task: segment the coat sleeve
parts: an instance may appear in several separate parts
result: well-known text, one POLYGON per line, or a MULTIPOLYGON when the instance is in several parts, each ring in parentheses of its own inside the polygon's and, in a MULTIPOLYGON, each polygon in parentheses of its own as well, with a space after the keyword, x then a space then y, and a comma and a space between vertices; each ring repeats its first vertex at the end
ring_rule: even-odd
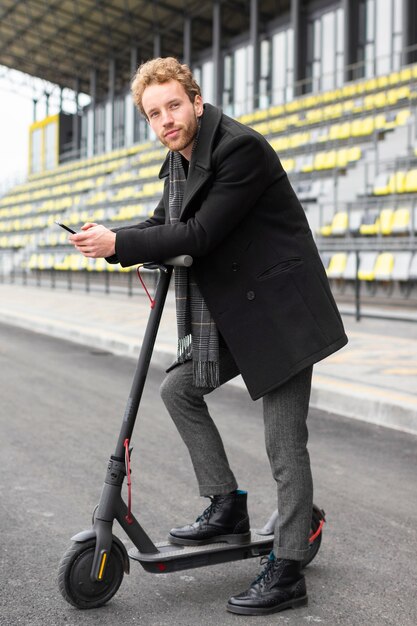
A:
POLYGON ((255 205, 258 198, 272 180, 269 173, 271 160, 267 145, 262 138, 251 134, 243 134, 230 139, 217 149, 213 156, 213 173, 209 189, 193 216, 186 221, 173 224, 165 224, 145 229, 125 229, 118 232, 116 240, 116 250, 122 266, 127 266, 142 262, 159 261, 182 254, 188 254, 196 258, 204 256, 217 246, 240 222, 255 205))
POLYGON ((138 224, 112 229, 116 234, 116 254, 106 258, 107 263, 118 263, 120 262, 118 254, 117 239, 117 234, 123 231, 136 230, 140 230, 159 225, 164 224, 165 220, 165 214, 164 201, 162 197, 155 210, 151 217, 138 224))

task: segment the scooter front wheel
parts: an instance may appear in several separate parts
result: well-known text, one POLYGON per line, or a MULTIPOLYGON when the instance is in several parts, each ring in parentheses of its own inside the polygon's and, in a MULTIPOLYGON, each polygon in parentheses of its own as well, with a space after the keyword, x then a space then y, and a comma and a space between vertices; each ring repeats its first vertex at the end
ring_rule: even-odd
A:
POLYGON ((59 588, 65 600, 79 609, 87 609, 100 607, 110 600, 117 592, 122 582, 124 573, 124 563, 123 556, 117 544, 113 542, 111 551, 108 558, 102 581, 93 581, 90 577, 96 543, 96 538, 81 543, 75 541, 67 550, 61 560, 58 575, 59 588))

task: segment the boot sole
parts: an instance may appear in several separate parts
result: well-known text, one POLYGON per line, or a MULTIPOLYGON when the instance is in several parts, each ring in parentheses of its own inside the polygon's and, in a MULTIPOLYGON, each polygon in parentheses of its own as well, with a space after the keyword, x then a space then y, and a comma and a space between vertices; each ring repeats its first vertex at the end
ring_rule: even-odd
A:
POLYGON ((228 603, 226 609, 230 612, 243 615, 265 615, 279 612, 286 609, 293 608, 293 609, 303 607, 308 605, 308 595, 302 597, 293 599, 282 603, 275 607, 266 607, 268 608, 257 607, 241 606, 228 603))
POLYGON ((202 540, 195 540, 176 537, 176 536, 169 534, 168 538, 170 542, 177 545, 196 546, 211 544, 216 543, 225 543, 229 544, 242 545, 250 543, 251 539, 251 532, 240 534, 221 535, 206 539, 202 540))

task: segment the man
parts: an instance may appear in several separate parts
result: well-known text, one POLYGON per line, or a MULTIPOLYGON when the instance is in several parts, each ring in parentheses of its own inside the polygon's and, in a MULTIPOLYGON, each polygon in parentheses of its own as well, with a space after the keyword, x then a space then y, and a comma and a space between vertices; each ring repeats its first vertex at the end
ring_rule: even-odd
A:
POLYGON ((87 257, 106 257, 125 266, 187 254, 194 258, 192 269, 176 269, 175 278, 179 341, 177 363, 172 367, 161 387, 161 396, 190 453, 201 495, 211 497, 211 504, 193 524, 171 529, 169 537, 174 544, 195 545, 219 541, 245 543, 250 539, 246 492, 239 490, 218 432, 203 397, 240 372, 253 399, 263 398, 266 447, 274 478, 277 482, 279 516, 275 531, 274 548, 261 575, 244 592, 229 599, 227 607, 230 612, 257 615, 307 604, 307 591, 300 564, 307 554, 312 511, 312 481, 307 444, 307 418, 313 364, 346 345, 347 338, 302 207, 274 150, 261 135, 226 116, 209 104, 203 105, 200 89, 188 68, 172 58, 156 59, 141 65, 132 83, 133 99, 161 142, 170 150, 159 175, 166 180, 163 196, 151 218, 135 226, 112 231, 96 224, 85 224, 81 233, 71 237, 72 244, 87 257))

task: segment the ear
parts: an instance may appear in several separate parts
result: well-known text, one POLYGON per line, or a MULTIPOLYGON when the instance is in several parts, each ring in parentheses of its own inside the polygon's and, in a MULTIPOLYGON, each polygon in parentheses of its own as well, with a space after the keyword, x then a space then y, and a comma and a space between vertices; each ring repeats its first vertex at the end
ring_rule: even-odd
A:
POLYGON ((201 117, 203 113, 203 100, 201 96, 196 94, 193 105, 197 117, 201 117))

